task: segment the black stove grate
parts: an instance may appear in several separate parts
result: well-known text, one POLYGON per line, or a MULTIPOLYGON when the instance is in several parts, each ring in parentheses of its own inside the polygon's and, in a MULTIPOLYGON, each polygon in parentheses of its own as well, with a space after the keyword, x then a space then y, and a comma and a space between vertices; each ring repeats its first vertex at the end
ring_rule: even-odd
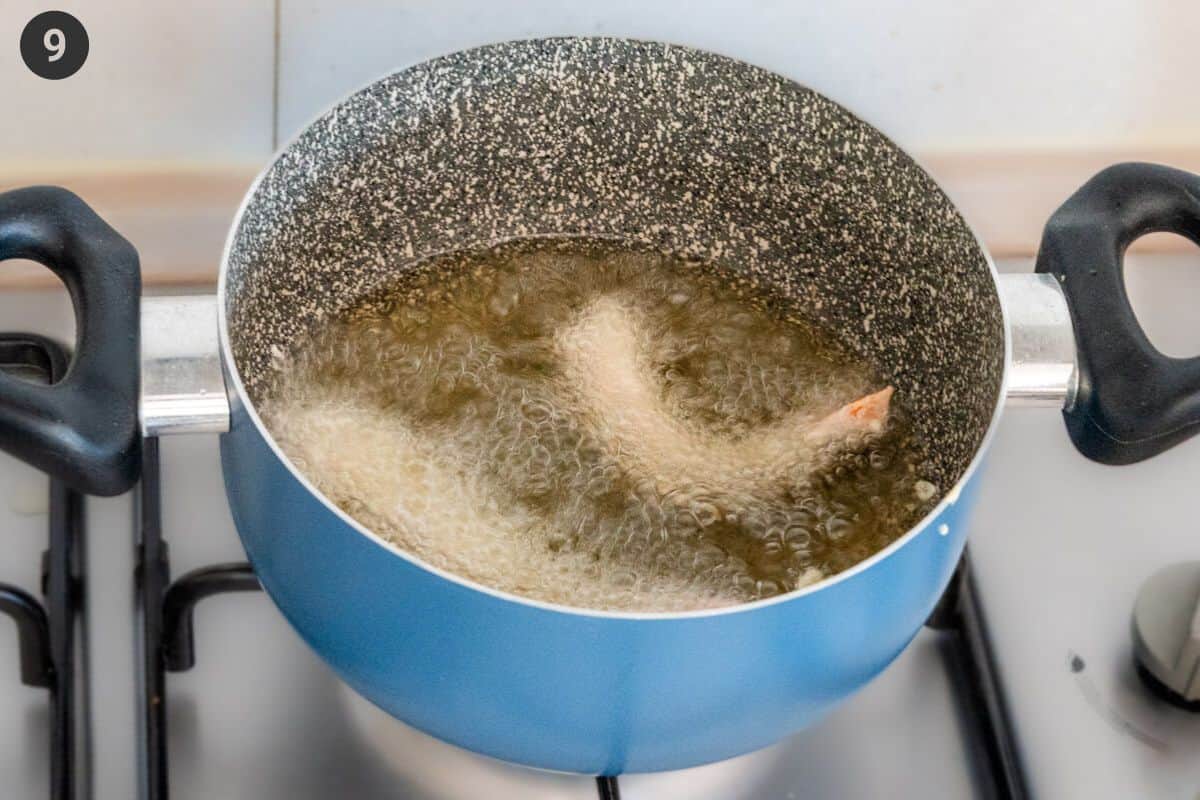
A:
MULTIPOLYGON (((84 792, 78 753, 87 754, 86 693, 76 691, 76 632, 82 627, 83 521, 84 497, 52 478, 49 490, 49 528, 47 549, 43 552, 41 568, 41 601, 23 588, 0 583, 0 611, 17 624, 21 679, 23 684, 48 689, 50 712, 49 739, 49 796, 54 800, 74 800, 84 792)), ((51 384, 61 379, 69 364, 69 353, 61 345, 47 338, 30 334, 0 334, 0 369, 51 384)))
POLYGON ((1029 796, 1024 779, 1011 721, 1000 684, 982 604, 977 592, 969 557, 965 553, 946 591, 926 623, 927 627, 942 633, 942 645, 960 716, 971 735, 968 740, 976 755, 974 763, 985 772, 978 784, 989 788, 988 800, 1026 800, 1029 796))
MULTIPOLYGON (((149 800, 166 800, 168 793, 165 674, 170 671, 186 671, 196 663, 192 612, 202 598, 227 592, 256 590, 260 587, 249 563, 219 564, 191 571, 172 583, 169 579, 167 546, 162 534, 158 440, 147 438, 143 450, 142 484, 139 489, 139 563, 137 581, 143 636, 143 679, 144 699, 141 736, 143 756, 143 796, 149 800)), ((948 588, 925 625, 940 634, 961 717, 975 753, 983 800, 1024 800, 1028 798, 991 650, 982 608, 974 586, 969 557, 965 554, 948 588)), ((620 800, 619 780, 614 776, 596 777, 598 800, 620 800)))
POLYGON ((599 800, 620 800, 620 794, 618 778, 614 776, 597 776, 596 781, 599 800))

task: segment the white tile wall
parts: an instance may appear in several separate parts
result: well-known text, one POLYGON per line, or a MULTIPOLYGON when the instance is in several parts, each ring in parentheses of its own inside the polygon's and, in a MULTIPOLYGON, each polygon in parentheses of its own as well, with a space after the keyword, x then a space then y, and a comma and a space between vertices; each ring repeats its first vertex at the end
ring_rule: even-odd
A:
POLYGON ((994 146, 1111 147, 1200 143, 1200 106, 1192 87, 1200 69, 1200 3, 1184 0, 968 0, 797 2, 793 0, 529 0, 522 2, 466 0, 282 0, 281 132, 286 137, 340 96, 392 69, 450 51, 502 39, 554 34, 609 34, 661 39, 715 50, 780 71, 837 99, 916 152, 994 146))
POLYGON ((102 0, 4 0, 0 5, 0 102, 4 103, 0 126, 0 167, 15 162, 27 170, 32 162, 125 161, 262 162, 271 152, 274 17, 272 0, 102 0), (17 44, 25 23, 39 12, 51 9, 69 11, 83 23, 90 36, 90 57, 78 73, 61 81, 47 81, 32 74, 21 60, 17 44))
MULTIPOLYGON (((845 103, 916 151, 1025 145, 1097 147, 1190 145, 1200 140, 1200 107, 1190 86, 1200 70, 1200 4, 1183 0, 1014 0, 1004 3, 976 0, 793 2, 786 0, 561 0, 278 0, 281 20, 280 131, 285 137, 343 94, 392 69, 445 52, 501 39, 553 34, 612 34, 664 39, 721 51, 783 72, 845 103)), ((113 160, 261 163, 271 151, 274 0, 104 0, 5 0, 0 16, 0 87, 6 112, 0 126, 0 162, 113 160), (78 74, 61 82, 44 81, 25 70, 16 46, 21 27, 36 13, 52 7, 74 12, 90 31, 92 47, 88 62, 78 74)))

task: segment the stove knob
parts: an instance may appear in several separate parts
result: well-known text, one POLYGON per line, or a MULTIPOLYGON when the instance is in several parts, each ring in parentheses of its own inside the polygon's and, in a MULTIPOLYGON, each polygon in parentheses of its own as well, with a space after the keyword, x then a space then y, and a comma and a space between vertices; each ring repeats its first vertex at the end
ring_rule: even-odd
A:
POLYGON ((1135 661, 1139 675, 1150 689, 1165 701, 1190 711, 1200 711, 1200 562, 1186 562, 1169 566, 1152 575, 1140 588, 1134 608, 1132 628, 1135 661))

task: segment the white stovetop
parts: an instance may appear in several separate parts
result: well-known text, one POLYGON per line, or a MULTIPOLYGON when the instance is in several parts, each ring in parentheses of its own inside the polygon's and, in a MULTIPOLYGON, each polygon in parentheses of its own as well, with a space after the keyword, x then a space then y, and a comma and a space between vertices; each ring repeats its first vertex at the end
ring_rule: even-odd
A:
MULTIPOLYGON (((1129 667, 1128 616, 1139 581, 1170 561, 1200 557, 1192 489, 1200 469, 1200 440, 1139 466, 1108 469, 1077 456, 1054 409, 1020 409, 1009 412, 996 438, 971 536, 975 565, 1031 787, 1038 798, 1192 798, 1200 789, 1200 717, 1168 708, 1147 696, 1129 667), (1087 664, 1081 673, 1069 669, 1072 653, 1087 664)), ((564 800, 595 797, 590 780, 539 776, 531 784, 526 773, 462 754, 408 731, 352 697, 295 637, 265 597, 245 595, 207 600, 197 614, 198 665, 191 673, 168 676, 173 798, 407 797, 417 800, 482 796, 564 800)), ((924 633, 882 677, 820 725, 766 752, 687 773, 627 778, 621 783, 626 800, 790 800, 895 797, 959 798, 977 796, 964 735, 952 706, 935 634, 924 633)), ((131 504, 129 498, 89 501, 89 647, 92 663, 94 799, 136 797, 131 504)), ((176 574, 207 563, 241 558, 240 549, 225 505, 213 437, 169 439, 164 442, 165 524, 176 574)), ((13 627, 0 621, 0 778, 7 797, 45 796, 44 693, 17 685, 13 627)), ((1173 353, 1200 352, 1200 330, 1182 314, 1165 312, 1200 292, 1200 272, 1184 258, 1143 259, 1131 270, 1130 291, 1139 310, 1153 317, 1149 335, 1173 353)), ((35 587, 38 554, 44 545, 44 516, 35 510, 45 479, 0 457, 0 519, 6 528, 0 578, 35 587)), ((62 334, 69 329, 70 311, 61 296, 0 294, 0 327, 62 334)))
MULTIPOLYGON (((1031 787, 1037 798, 1194 798, 1200 795, 1200 715, 1175 709, 1149 696, 1135 673, 1130 654, 1130 616, 1139 584, 1162 566, 1178 561, 1200 560, 1200 498, 1195 489, 1200 472, 1200 441, 1192 440, 1143 464, 1109 468, 1086 460, 1070 444, 1057 411, 1014 409, 1005 416, 986 473, 971 538, 975 567, 1031 787)), ((1151 339, 1170 356, 1200 355, 1200 329, 1193 311, 1200 284, 1196 253, 1133 259, 1126 264, 1128 291, 1151 339)))

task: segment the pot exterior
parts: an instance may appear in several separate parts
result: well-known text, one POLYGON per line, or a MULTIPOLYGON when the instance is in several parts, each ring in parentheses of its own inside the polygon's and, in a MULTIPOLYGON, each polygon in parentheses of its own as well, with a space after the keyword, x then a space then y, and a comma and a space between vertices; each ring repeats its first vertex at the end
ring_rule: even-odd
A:
POLYGON ((419 566, 354 528, 302 484, 267 442, 248 412, 235 400, 230 431, 222 437, 222 461, 228 498, 242 541, 264 588, 302 637, 354 689, 399 719, 446 741, 489 756, 536 767, 588 774, 610 774, 677 769, 723 759, 766 746, 806 726, 878 675, 916 634, 947 584, 964 545, 965 523, 977 476, 966 483, 957 500, 885 558, 821 590, 745 610, 686 617, 635 617, 571 612, 519 602, 466 586, 419 566))

